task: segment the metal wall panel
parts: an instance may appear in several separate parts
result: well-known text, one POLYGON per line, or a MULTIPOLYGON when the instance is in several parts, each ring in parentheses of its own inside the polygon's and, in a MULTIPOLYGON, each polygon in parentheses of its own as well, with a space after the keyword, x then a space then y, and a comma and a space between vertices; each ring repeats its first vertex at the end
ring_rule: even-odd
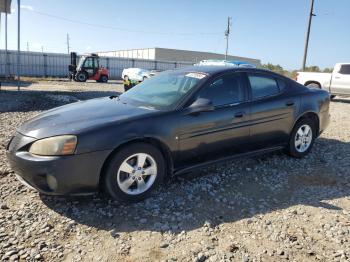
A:
MULTIPOLYGON (((21 76, 42 77, 67 77, 68 73, 68 66, 70 62, 70 55, 66 54, 31 52, 25 52, 21 52, 20 69, 21 76)), ((167 70, 181 67, 191 65, 191 63, 187 63, 171 61, 157 61, 145 59, 136 59, 117 57, 101 57, 100 60, 101 65, 109 69, 110 75, 110 79, 121 79, 122 70, 126 68, 135 67, 152 70, 167 70)), ((4 50, 0 50, 0 76, 6 76, 4 75, 12 76, 16 75, 17 63, 16 59, 17 55, 17 51, 8 51, 8 62, 6 67, 6 55, 4 50)))

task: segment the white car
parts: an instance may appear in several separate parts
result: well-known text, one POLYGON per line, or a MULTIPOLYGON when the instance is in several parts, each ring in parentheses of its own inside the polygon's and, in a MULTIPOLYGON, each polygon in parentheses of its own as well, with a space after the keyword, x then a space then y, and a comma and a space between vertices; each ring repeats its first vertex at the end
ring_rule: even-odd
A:
POLYGON ((211 65, 218 66, 226 66, 239 67, 252 68, 256 68, 256 66, 252 64, 246 62, 240 61, 236 61, 220 60, 216 60, 212 59, 210 60, 203 60, 196 64, 194 65, 197 66, 213 66, 211 65))
POLYGON ((137 81, 139 82, 143 81, 148 78, 152 77, 155 74, 150 70, 149 70, 138 68, 127 68, 122 71, 122 79, 127 80, 137 81))
POLYGON ((303 72, 298 72, 297 74, 296 81, 306 86, 319 88, 327 90, 333 97, 337 95, 350 95, 350 63, 337 63, 334 68, 332 73, 325 73, 303 72))

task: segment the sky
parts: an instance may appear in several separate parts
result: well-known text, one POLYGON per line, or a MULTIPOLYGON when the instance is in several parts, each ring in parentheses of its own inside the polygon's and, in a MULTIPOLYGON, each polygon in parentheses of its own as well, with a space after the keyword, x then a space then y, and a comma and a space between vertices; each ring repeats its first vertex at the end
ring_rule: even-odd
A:
MULTIPOLYGON (((232 17, 232 24, 229 42, 229 54, 259 59, 264 63, 279 64, 289 70, 300 68, 302 63, 310 0, 178 0, 174 1, 166 0, 102 0, 98 1, 86 0, 21 0, 21 50, 27 50, 27 42, 30 51, 41 51, 42 46, 45 52, 67 53, 66 37, 69 33, 71 51, 76 51, 80 53, 126 49, 160 47, 221 53, 225 53, 225 31, 228 17, 232 17)), ((311 31, 307 66, 316 65, 322 68, 331 67, 338 62, 350 62, 350 0, 315 0, 314 12, 317 16, 313 18, 311 31)), ((17 49, 17 0, 12 0, 12 12, 8 20, 8 49, 17 49)), ((4 49, 4 16, 3 14, 0 44, 0 48, 4 49)))

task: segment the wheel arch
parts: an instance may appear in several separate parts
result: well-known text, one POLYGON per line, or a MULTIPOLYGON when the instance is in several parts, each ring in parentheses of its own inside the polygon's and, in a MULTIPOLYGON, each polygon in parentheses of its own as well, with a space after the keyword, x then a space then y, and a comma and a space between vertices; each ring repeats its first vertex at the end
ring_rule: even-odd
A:
POLYGON ((315 121, 316 125, 316 137, 320 136, 319 135, 320 126, 320 122, 319 117, 317 113, 312 111, 307 111, 309 112, 304 112, 303 114, 298 117, 294 123, 293 127, 292 131, 293 130, 295 126, 300 120, 305 119, 311 119, 315 121))
POLYGON ((108 156, 104 162, 100 173, 99 180, 99 186, 101 187, 104 176, 106 172, 105 172, 108 164, 112 158, 119 150, 132 144, 141 143, 146 143, 154 146, 159 149, 163 156, 166 164, 166 177, 170 177, 173 172, 173 159, 171 155, 170 150, 167 145, 166 146, 163 142, 156 138, 150 137, 138 137, 140 138, 135 138, 128 141, 126 141, 118 145, 108 156))

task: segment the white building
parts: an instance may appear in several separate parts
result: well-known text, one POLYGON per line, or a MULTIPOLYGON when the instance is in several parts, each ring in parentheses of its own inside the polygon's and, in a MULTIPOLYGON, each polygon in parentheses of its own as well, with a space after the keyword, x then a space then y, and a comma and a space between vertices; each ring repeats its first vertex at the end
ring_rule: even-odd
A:
MULTIPOLYGON (((225 59, 224 54, 219 54, 215 53, 194 51, 173 49, 164 48, 160 48, 156 47, 157 48, 130 49, 132 50, 120 50, 114 51, 96 52, 100 56, 117 57, 128 58, 141 59, 163 61, 188 62, 196 63, 202 60, 213 59, 225 59)), ((259 66, 261 61, 258 59, 249 58, 237 56, 228 55, 227 60, 236 60, 248 62, 259 66)))

